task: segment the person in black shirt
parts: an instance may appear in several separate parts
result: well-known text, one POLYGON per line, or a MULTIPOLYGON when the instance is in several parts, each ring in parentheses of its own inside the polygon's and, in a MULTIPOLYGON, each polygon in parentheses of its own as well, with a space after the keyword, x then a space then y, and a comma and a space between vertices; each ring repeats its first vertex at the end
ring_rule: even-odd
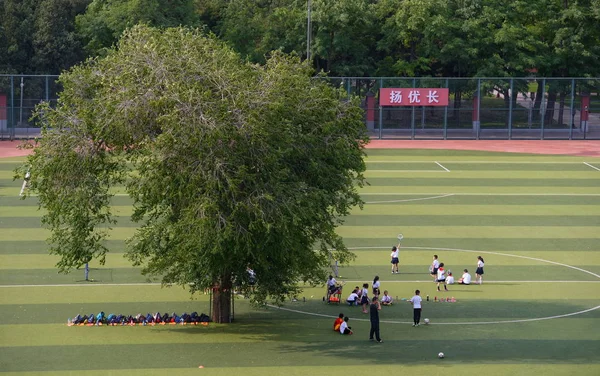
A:
POLYGON ((374 340, 374 335, 377 342, 383 342, 380 337, 379 320, 379 310, 381 310, 381 306, 379 301, 377 297, 373 297, 370 306, 370 320, 371 324, 370 335, 370 341, 374 340))

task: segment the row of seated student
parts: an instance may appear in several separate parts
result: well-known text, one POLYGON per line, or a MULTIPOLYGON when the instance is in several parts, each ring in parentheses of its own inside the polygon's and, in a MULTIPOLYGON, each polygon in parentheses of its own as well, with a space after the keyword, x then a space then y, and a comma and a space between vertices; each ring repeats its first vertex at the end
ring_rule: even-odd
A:
MULTIPOLYGON (((348 297, 346 301, 350 306, 357 305, 361 304, 361 292, 362 292, 357 286, 348 297)), ((378 297, 381 299, 379 299, 382 305, 392 305, 393 301, 392 297, 389 295, 387 290, 385 290, 382 296, 378 297)))
POLYGON ((184 313, 180 316, 173 312, 170 316, 168 313, 162 314, 158 313, 145 315, 139 314, 135 316, 118 314, 112 314, 106 315, 103 311, 95 315, 93 314, 81 316, 79 314, 72 319, 68 319, 68 325, 107 325, 111 326, 122 325, 154 325, 158 324, 162 325, 171 324, 189 324, 208 323, 210 320, 209 316, 202 313, 199 315, 196 311, 190 314, 184 313))

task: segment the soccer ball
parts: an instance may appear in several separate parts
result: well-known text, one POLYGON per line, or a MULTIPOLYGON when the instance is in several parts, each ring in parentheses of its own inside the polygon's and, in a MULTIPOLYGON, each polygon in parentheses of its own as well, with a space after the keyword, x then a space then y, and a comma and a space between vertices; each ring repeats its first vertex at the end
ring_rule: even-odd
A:
POLYGON ((425 318, 424 321, 425 324, 429 324, 430 322, 431 321, 427 318, 425 318))
POLYGON ((441 351, 438 355, 439 358, 441 359, 445 357, 444 353, 442 352, 441 351))

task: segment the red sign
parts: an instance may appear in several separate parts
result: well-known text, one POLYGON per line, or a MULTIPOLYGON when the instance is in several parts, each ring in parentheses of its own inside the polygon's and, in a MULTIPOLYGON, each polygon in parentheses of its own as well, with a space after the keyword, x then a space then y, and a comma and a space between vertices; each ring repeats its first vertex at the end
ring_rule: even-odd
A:
POLYGON ((449 101, 449 88, 381 88, 379 100, 380 106, 447 106, 449 101))

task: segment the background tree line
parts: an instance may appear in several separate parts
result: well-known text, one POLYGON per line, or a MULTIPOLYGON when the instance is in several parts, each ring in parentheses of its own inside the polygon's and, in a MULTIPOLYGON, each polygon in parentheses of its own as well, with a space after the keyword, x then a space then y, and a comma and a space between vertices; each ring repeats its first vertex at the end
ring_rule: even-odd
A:
MULTIPOLYGON (((532 1, 468 0, 311 0, 312 19, 311 42, 311 59, 315 68, 336 76, 439 76, 462 77, 479 76, 512 77, 527 76, 536 68, 538 76, 555 77, 599 76, 600 67, 596 63, 600 55, 600 0, 536 0, 532 1)), ((307 0, 0 0, 0 73, 56 74, 91 56, 105 55, 107 49, 118 41, 124 30, 139 23, 161 27, 184 25, 203 28, 219 37, 251 62, 264 63, 270 51, 279 49, 306 57, 307 43, 307 0)))

